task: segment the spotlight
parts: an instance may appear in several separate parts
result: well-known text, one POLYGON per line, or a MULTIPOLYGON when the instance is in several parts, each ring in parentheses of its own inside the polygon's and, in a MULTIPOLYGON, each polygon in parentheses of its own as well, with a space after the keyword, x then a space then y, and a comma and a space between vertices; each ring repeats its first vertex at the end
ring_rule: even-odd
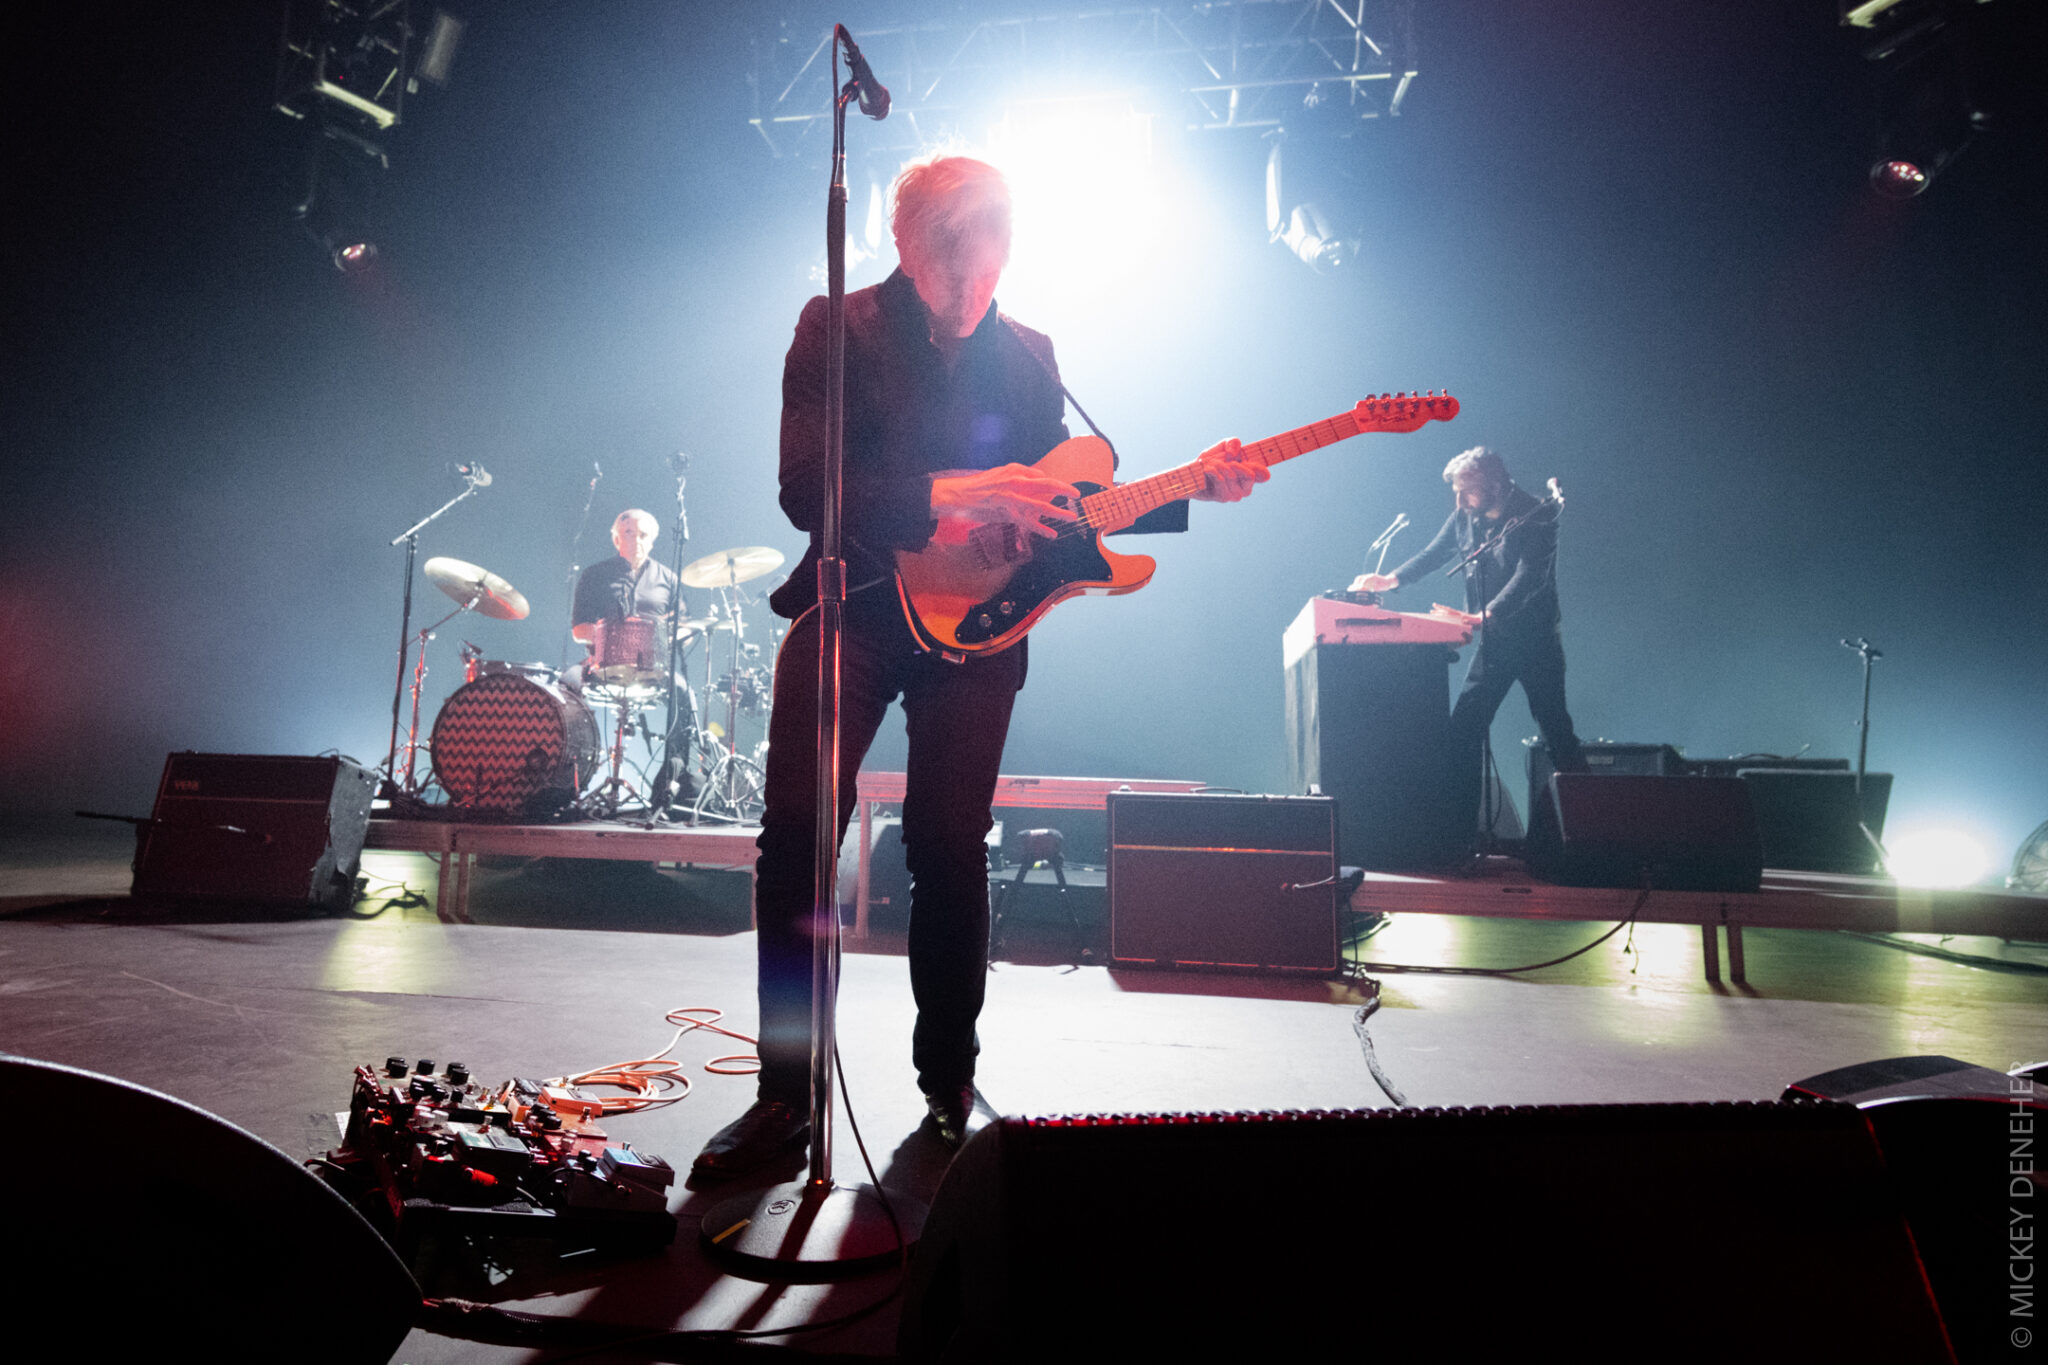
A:
POLYGON ((1359 251, 1361 243, 1357 238, 1341 236, 1331 225, 1320 205, 1308 202, 1292 209, 1287 228, 1276 238, 1316 273, 1328 274, 1345 266, 1359 251))
POLYGON ((1285 134, 1275 133, 1269 153, 1265 181, 1266 218, 1270 241, 1281 244, 1317 273, 1327 274, 1346 266, 1359 252, 1363 244, 1357 234, 1340 232, 1321 203, 1313 201, 1301 202, 1286 211, 1283 227, 1283 170, 1285 134))
POLYGON ((359 241, 338 247, 333 253, 333 259, 337 268, 345 273, 355 273, 367 269, 374 261, 378 253, 375 244, 367 241, 359 241))
POLYGON ((1898 201, 1918 196, 1960 155, 1988 118, 1976 99, 1968 45, 1959 9, 1943 0, 1894 0, 1887 4, 1869 4, 1844 12, 1843 23, 1874 31, 1862 52, 1872 71, 1877 140, 1868 180, 1876 193, 1898 201))
POLYGON ((340 271, 353 274, 369 268, 378 254, 371 228, 374 219, 379 175, 388 165, 381 147, 344 129, 327 124, 310 136, 304 192, 293 210, 293 217, 340 271))
POLYGON ((1881 159, 1872 165, 1869 174, 1873 189, 1885 197, 1902 200, 1916 196, 1927 188, 1931 177, 1913 162, 1900 159, 1881 159))
POLYGON ((1971 836, 1955 829, 1925 828, 1888 840, 1887 868, 1900 884, 1928 887, 1958 887, 1970 885, 1984 876, 1990 865, 1983 843, 1971 836))

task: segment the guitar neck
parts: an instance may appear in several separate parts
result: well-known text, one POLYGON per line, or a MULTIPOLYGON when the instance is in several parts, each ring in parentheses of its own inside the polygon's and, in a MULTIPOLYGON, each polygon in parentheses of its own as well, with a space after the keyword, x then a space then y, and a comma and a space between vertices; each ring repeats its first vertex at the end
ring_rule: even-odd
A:
MULTIPOLYGON (((1083 498, 1079 507, 1083 521, 1101 533, 1121 529, 1164 505, 1194 496, 1203 489, 1206 479, 1199 459, 1152 476, 1115 486, 1083 498)), ((1361 424, 1350 411, 1243 446, 1244 457, 1268 467, 1361 433, 1361 424)))

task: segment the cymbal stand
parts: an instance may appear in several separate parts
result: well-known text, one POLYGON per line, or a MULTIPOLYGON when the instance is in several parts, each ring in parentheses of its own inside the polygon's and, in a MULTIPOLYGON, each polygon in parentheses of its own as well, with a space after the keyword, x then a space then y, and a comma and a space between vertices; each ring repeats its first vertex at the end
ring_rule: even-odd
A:
MULTIPOLYGON (((742 594, 735 583, 717 588, 730 628, 729 669, 723 684, 726 702, 725 732, 719 758, 701 786, 695 812, 698 819, 721 819, 742 824, 757 812, 766 781, 758 766, 738 753, 738 724, 742 692, 741 661, 744 656, 745 621, 742 594)), ((707 705, 710 699, 710 662, 715 648, 706 646, 707 705)))
POLYGON ((418 632, 416 658, 411 689, 411 712, 405 747, 404 780, 401 789, 406 795, 416 796, 421 788, 415 781, 415 761, 417 752, 420 705, 424 678, 427 672, 426 647, 440 627, 457 616, 474 608, 484 595, 480 589, 451 613, 418 632))
MULTIPOLYGON (((399 726, 405 688, 408 655, 412 641, 410 622, 413 583, 420 531, 464 500, 473 496, 485 485, 475 473, 465 474, 467 485, 464 490, 390 541, 390 546, 405 545, 406 553, 404 569, 401 629, 393 703, 390 746, 383 766, 385 795, 391 795, 395 786, 399 726)), ((417 693, 415 693, 414 734, 417 728, 417 693)))
MULTIPOLYGON (((573 622, 576 589, 581 579, 583 566, 580 560, 582 538, 587 528, 597 486, 602 478, 601 463, 592 461, 592 476, 588 482, 585 501, 570 547, 570 563, 567 573, 567 586, 571 603, 571 614, 573 622)), ((577 644, 573 624, 564 643, 560 666, 563 670, 569 669, 577 644)))

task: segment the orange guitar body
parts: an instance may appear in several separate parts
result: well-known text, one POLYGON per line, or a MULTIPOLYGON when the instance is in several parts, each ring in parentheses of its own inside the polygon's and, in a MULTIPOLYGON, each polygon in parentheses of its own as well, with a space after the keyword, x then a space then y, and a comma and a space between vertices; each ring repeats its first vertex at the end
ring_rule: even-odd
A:
MULTIPOLYGON (((1104 549, 1100 535, 1075 529, 1057 538, 1035 537, 1006 524, 984 525, 956 519, 941 519, 937 532, 924 550, 897 552, 897 583, 908 621, 921 643, 930 649, 960 653, 995 652, 1020 640, 1052 607, 1075 596, 1126 594, 1146 586, 1157 568, 1150 556, 1121 554, 1104 549)), ((1115 458, 1107 442, 1091 435, 1068 439, 1031 466, 1079 488, 1084 496, 1113 486, 1115 458)))

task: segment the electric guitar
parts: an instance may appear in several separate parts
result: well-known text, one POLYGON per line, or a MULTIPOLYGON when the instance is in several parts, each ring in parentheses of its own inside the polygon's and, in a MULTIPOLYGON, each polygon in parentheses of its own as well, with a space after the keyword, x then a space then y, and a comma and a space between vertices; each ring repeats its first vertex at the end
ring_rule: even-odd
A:
MULTIPOLYGON (((924 649, 962 655, 999 652, 1021 640, 1053 606, 1078 595, 1123 595, 1145 587, 1157 568, 1151 556, 1118 554, 1103 548, 1101 535, 1127 527, 1146 513, 1199 492, 1206 482, 1199 460, 1121 486, 1113 482, 1114 456, 1107 442, 1090 435, 1064 441, 1032 466, 1081 489, 1075 521, 1061 524, 1055 538, 1035 536, 1010 523, 979 523, 963 517, 941 517, 934 538, 921 550, 896 552, 897 588, 910 627, 924 649)), ((1245 457, 1269 466, 1361 433, 1414 431, 1432 420, 1450 420, 1459 412, 1459 401, 1445 393, 1389 395, 1361 400, 1350 411, 1243 446, 1245 457)))

